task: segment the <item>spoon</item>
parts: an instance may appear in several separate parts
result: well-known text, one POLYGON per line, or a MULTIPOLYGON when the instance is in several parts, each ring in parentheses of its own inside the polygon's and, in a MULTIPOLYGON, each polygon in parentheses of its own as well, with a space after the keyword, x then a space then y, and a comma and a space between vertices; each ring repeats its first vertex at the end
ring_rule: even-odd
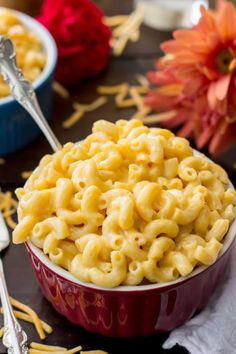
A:
POLYGON ((21 70, 17 67, 16 62, 16 56, 12 41, 5 36, 0 36, 0 72, 5 80, 8 84, 10 88, 12 95, 16 100, 31 116, 37 124, 45 136, 54 151, 58 151, 61 147, 60 143, 48 124, 41 110, 35 93, 33 87, 30 82, 25 79, 21 70))

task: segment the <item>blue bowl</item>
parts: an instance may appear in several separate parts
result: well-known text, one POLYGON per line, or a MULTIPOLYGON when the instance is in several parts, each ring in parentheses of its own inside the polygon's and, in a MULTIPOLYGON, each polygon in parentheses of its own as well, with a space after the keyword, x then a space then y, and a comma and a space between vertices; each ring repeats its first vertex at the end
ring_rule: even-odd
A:
MULTIPOLYGON (((0 98, 0 156, 4 156, 14 152, 25 146, 36 138, 40 133, 39 128, 31 117, 11 96, 4 98, 0 98)), ((40 38, 47 57, 47 62, 44 69, 39 78, 35 81, 33 85, 40 104, 41 108, 47 119, 50 119, 52 108, 52 97, 53 93, 52 89, 52 85, 57 59, 57 52, 55 42, 50 34, 42 25, 32 18, 26 15, 16 11, 14 11, 18 18, 20 18, 24 25, 33 32, 40 38)))

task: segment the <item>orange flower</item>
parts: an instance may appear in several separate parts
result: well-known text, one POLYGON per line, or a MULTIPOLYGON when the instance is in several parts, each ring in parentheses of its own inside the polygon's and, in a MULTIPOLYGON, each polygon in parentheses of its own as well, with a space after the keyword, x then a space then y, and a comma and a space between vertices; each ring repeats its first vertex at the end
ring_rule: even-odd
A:
POLYGON ((216 11, 207 10, 202 6, 200 22, 193 28, 188 30, 176 30, 173 35, 174 39, 165 42, 160 46, 166 55, 156 63, 156 71, 148 73, 148 77, 152 83, 159 86, 148 93, 145 100, 146 104, 159 111, 176 110, 176 116, 165 123, 169 128, 183 125, 178 135, 186 137, 193 136, 199 149, 209 143, 209 151, 213 154, 222 153, 232 141, 236 141, 236 9, 233 4, 224 0, 218 0, 216 11))

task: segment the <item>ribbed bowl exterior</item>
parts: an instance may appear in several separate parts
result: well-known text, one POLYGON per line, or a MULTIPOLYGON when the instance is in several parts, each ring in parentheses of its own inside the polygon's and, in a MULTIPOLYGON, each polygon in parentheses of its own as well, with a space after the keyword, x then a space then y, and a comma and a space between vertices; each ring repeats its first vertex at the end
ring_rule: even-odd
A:
MULTIPOLYGON (((35 139, 40 133, 40 130, 29 114, 14 100, 12 100, 6 103, 2 104, 0 99, 0 156, 4 156, 14 152, 25 146, 35 139)), ((51 114, 52 106, 52 90, 53 72, 42 84, 41 86, 36 89, 36 94, 38 98, 41 108, 47 119, 49 119, 51 114)))
POLYGON ((228 249, 215 263, 200 273, 179 283, 152 289, 144 290, 139 290, 137 285, 137 290, 131 291, 113 290, 90 288, 89 286, 77 284, 61 276, 47 267, 37 255, 33 251, 27 243, 26 245, 29 255, 39 283, 45 296, 48 300, 58 312, 68 318, 68 320, 82 327, 91 332, 99 333, 106 336, 123 337, 149 336, 158 332, 169 331, 175 328, 191 318, 195 312, 203 308, 206 304, 215 289, 223 278, 232 248, 232 244, 228 249))

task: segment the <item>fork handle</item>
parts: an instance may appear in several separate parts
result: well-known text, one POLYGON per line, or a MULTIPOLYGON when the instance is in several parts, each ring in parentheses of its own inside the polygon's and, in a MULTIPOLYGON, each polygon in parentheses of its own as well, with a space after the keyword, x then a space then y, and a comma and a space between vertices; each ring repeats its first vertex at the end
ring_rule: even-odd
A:
POLYGON ((16 319, 11 306, 5 279, 2 261, 0 257, 0 296, 3 310, 4 320, 4 329, 3 342, 4 346, 8 349, 8 354, 27 354, 28 352, 27 341, 27 337, 25 333, 19 323, 16 319))

